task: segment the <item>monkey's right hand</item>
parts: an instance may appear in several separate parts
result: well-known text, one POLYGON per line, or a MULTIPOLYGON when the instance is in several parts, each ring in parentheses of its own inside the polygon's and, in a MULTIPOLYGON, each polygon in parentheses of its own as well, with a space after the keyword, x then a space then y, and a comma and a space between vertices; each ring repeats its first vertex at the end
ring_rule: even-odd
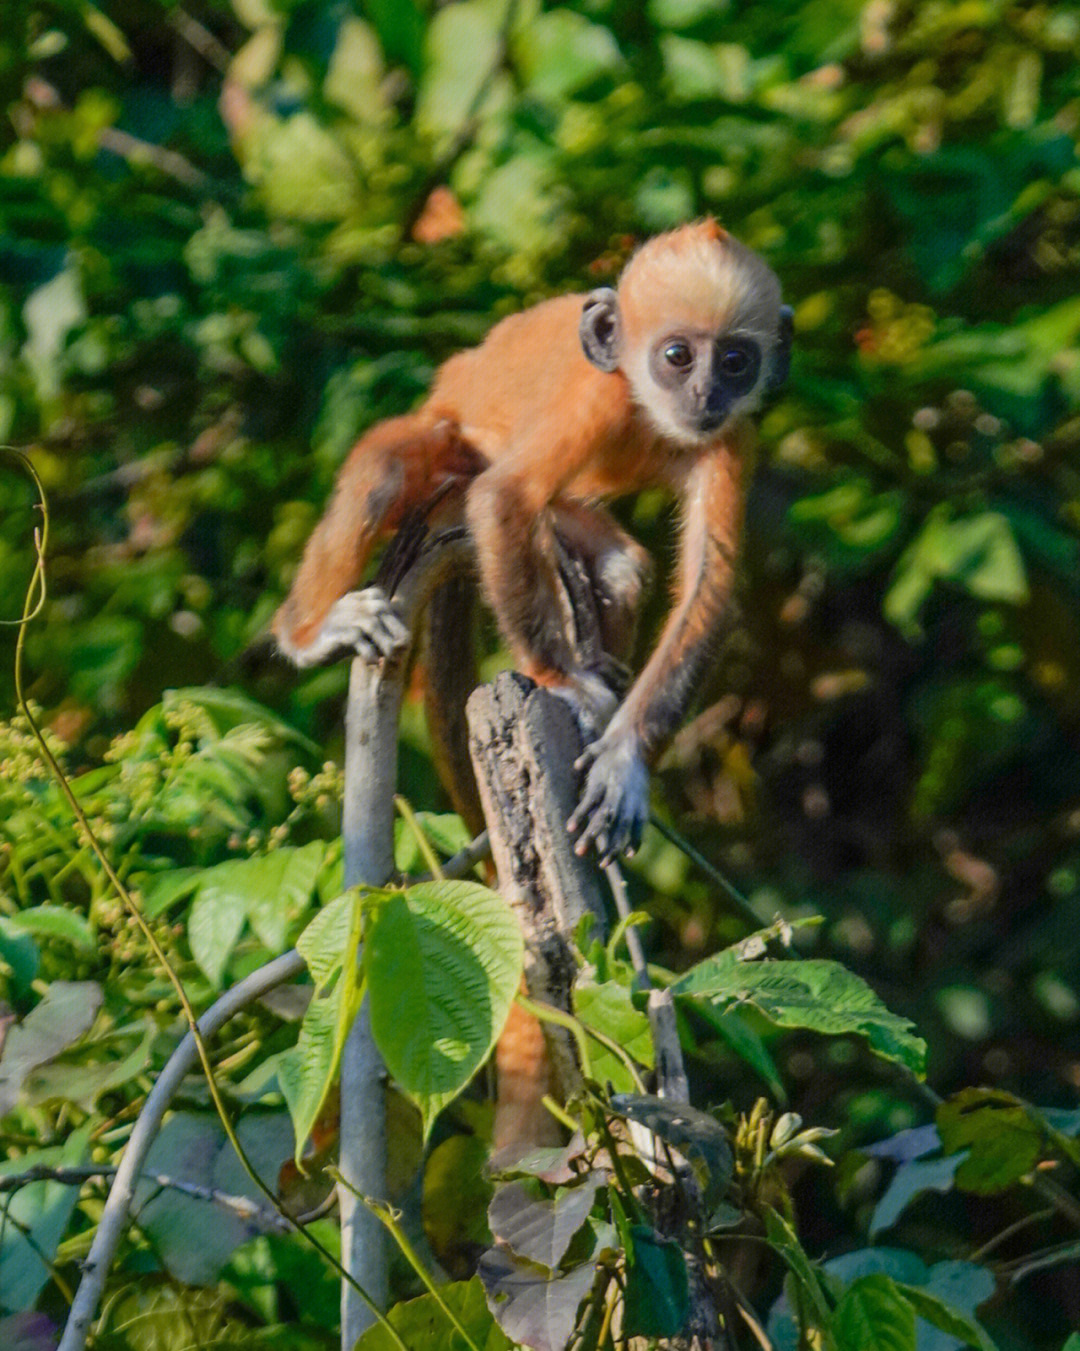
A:
POLYGON ((344 656, 355 655, 373 663, 398 657, 410 647, 411 635, 398 609, 379 585, 371 585, 363 589, 346 593, 334 603, 320 629, 308 645, 300 647, 279 636, 279 647, 298 667, 312 667, 344 656))
POLYGON ((649 813, 649 772, 636 735, 627 731, 615 732, 610 727, 607 733, 587 747, 575 763, 575 768, 586 773, 580 802, 568 822, 568 831, 579 834, 574 849, 582 857, 594 843, 603 866, 619 855, 634 852, 640 844, 649 813))

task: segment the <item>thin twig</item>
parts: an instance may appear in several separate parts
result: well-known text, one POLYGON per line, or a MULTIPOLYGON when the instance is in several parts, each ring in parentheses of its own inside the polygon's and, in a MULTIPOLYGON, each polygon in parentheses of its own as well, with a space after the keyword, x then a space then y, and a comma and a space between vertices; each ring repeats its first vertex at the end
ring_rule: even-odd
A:
MULTIPOLYGON (((490 857, 491 849, 488 831, 484 830, 466 846, 441 864, 441 876, 445 879, 458 879, 466 875, 480 862, 490 857)), ((414 884, 436 880, 436 875, 433 871, 417 875, 411 875, 406 879, 409 884, 414 884)))
POLYGON ((232 60, 232 53, 204 24, 182 9, 174 9, 167 20, 188 45, 201 56, 211 66, 221 74, 227 73, 232 60))
POLYGON ((603 870, 608 881, 620 920, 625 927, 623 935, 635 974, 637 988, 648 989, 651 985, 647 964, 639 934, 634 926, 629 923, 632 914, 625 881, 618 864, 613 860, 602 865, 603 870))
MULTIPOLYGON (((212 1203, 230 1211, 242 1220, 277 1232, 288 1233, 291 1227, 277 1211, 269 1211, 259 1206, 249 1198, 228 1193, 216 1188, 157 1173, 143 1172, 141 1180, 152 1182, 161 1189, 175 1190, 191 1198, 212 1203)), ((49 1166, 38 1164, 18 1173, 0 1176, 0 1192, 14 1192, 25 1186, 44 1181, 65 1185, 80 1186, 87 1181, 113 1179, 119 1169, 112 1165, 49 1166)))
POLYGON ((720 887, 733 903, 738 914, 755 930, 761 927, 761 921, 748 900, 721 872, 682 835, 664 822, 654 813, 650 813, 650 823, 720 887))

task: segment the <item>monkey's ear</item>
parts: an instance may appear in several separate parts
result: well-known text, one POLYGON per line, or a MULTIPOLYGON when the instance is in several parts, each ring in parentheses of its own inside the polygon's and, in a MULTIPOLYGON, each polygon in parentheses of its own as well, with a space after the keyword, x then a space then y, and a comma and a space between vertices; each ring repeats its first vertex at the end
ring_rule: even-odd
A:
POLYGON ((789 373, 791 349, 794 332, 792 307, 783 304, 780 308, 778 338, 771 357, 767 386, 769 392, 776 392, 785 382, 789 373))
POLYGON ((579 327, 580 340, 587 359, 602 371, 610 373, 618 369, 621 341, 621 322, 616 291, 609 286, 592 291, 586 299, 579 327))

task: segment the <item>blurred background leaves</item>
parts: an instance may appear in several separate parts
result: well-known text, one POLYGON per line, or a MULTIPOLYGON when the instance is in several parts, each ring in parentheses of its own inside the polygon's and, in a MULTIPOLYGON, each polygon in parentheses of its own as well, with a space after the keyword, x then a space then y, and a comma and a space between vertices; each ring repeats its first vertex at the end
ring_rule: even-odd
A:
MULTIPOLYGON (((1080 1086, 1080 608, 1080 6, 995 0, 788 0, 763 6, 743 0, 576 0, 186 0, 6 0, 0 49, 0 439, 29 449, 53 501, 49 605, 27 644, 32 691, 76 768, 89 767, 173 685, 237 682, 299 732, 335 749, 346 673, 338 667, 303 678, 238 660, 265 629, 343 457, 362 428, 417 401, 438 362, 505 314, 552 293, 610 282, 636 239, 708 211, 769 259, 795 308, 797 345, 790 385, 763 421, 765 456, 751 502, 742 615, 699 716, 680 734, 659 776, 665 811, 738 881, 764 916, 820 911, 828 920, 807 942, 854 967, 928 1038, 935 1086, 985 1082, 1066 1106, 1080 1086)), ((912 1123, 919 1112, 859 1058, 793 1040, 781 1067, 803 1118, 842 1127, 849 1144, 912 1123)), ((716 891, 656 836, 634 875, 635 899, 650 906, 652 950, 677 968, 739 933, 716 891)), ((0 462, 0 618, 15 617, 32 567, 33 493, 15 466, 0 462)), ((442 806, 415 703, 404 719, 403 787, 420 806, 442 806)), ((710 1041, 695 1071, 702 1102, 725 1097, 740 1072, 724 1042, 710 1041)), ((665 503, 647 495, 623 514, 666 560, 673 526, 665 503)), ((821 1194, 813 1212, 823 1243, 865 1199, 856 1186, 843 1201, 821 1194)), ((13 630, 0 628, 0 704, 11 708, 13 630)))

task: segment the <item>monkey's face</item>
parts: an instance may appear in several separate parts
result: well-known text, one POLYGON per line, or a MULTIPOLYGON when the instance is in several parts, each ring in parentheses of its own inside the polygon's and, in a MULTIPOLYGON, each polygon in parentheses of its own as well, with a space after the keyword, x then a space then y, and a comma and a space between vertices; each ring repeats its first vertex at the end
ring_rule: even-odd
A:
POLYGON ((701 440, 711 438, 736 411, 750 411, 762 384, 762 347, 755 337, 743 334, 715 334, 699 330, 677 329, 660 337, 647 348, 647 378, 654 392, 646 394, 644 404, 661 430, 679 439, 701 440))
POLYGON ((663 437, 691 448, 711 442, 731 418, 755 411, 766 394, 783 383, 787 373, 792 332, 791 310, 782 305, 778 279, 758 256, 707 220, 649 240, 627 265, 616 291, 608 287, 592 292, 586 299, 579 332, 586 357, 604 372, 622 371, 640 408, 663 437))

